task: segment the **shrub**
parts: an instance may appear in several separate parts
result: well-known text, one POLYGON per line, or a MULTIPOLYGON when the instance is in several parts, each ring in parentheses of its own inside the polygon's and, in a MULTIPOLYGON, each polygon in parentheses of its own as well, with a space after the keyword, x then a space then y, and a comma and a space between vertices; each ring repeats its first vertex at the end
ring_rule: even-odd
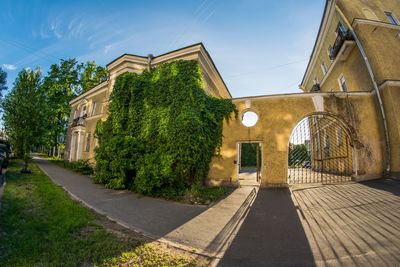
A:
POLYGON ((118 189, 127 188, 142 194, 172 198, 178 198, 194 185, 201 184, 207 175, 212 156, 219 154, 222 138, 222 128, 224 119, 228 121, 233 111, 237 118, 237 111, 231 100, 212 97, 204 93, 202 76, 197 61, 175 61, 161 66, 150 71, 145 71, 139 75, 135 73, 125 73, 117 77, 110 99, 109 115, 106 121, 99 121, 95 132, 99 145, 95 151, 95 182, 102 183, 108 187, 118 189))

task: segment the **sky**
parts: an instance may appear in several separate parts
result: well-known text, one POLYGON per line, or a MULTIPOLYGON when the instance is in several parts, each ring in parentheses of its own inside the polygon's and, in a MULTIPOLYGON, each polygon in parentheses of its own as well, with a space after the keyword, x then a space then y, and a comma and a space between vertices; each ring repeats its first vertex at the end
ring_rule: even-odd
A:
POLYGON ((19 71, 25 68, 41 67, 45 76, 51 64, 59 63, 60 59, 76 58, 79 62, 94 61, 103 66, 125 53, 147 56, 149 54, 158 55, 196 43, 202 42, 212 58, 233 97, 238 97, 301 92, 298 86, 301 82, 315 41, 325 4, 325 0, 219 0, 119 1, 31 0, 1 0, 0 19, 0 65, 8 74, 7 82, 10 90, 19 71))

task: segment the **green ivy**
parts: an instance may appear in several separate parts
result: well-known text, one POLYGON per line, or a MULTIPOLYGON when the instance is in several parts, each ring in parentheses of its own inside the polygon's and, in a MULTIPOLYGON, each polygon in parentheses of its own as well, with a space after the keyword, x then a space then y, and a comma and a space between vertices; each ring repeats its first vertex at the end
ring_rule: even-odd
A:
POLYGON ((206 94, 199 66, 196 61, 180 61, 164 64, 150 71, 145 71, 141 74, 131 73, 125 73, 117 77, 110 99, 109 110, 109 115, 106 121, 99 121, 95 131, 99 145, 95 151, 95 182, 102 183, 107 187, 117 189, 128 189, 146 195, 158 196, 170 198, 178 198, 194 185, 200 185, 208 174, 211 157, 219 154, 222 143, 222 128, 224 119, 228 122, 233 112, 237 118, 237 110, 231 100, 212 97, 206 94))

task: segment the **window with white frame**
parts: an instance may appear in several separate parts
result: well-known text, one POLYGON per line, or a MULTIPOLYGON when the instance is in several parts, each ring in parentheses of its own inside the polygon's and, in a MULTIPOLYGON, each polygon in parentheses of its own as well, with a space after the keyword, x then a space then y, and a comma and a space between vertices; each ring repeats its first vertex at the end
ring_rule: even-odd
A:
POLYGON ((96 115, 95 114, 97 103, 98 102, 94 102, 92 106, 91 115, 92 116, 96 115))
POLYGON ((327 65, 326 64, 324 60, 321 65, 322 71, 325 76, 328 71, 327 65))
POLYGON ((339 79, 339 82, 340 88, 343 90, 341 91, 348 92, 348 88, 344 77, 342 74, 339 79))
POLYGON ((396 25, 400 25, 400 23, 396 16, 391 12, 385 11, 384 12, 385 14, 389 20, 391 24, 396 25))

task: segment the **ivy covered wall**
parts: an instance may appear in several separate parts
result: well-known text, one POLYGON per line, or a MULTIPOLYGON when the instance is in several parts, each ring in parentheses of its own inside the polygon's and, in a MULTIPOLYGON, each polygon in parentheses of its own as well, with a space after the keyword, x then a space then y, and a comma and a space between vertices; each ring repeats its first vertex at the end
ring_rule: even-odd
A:
POLYGON ((95 151, 95 181, 115 189, 129 189, 136 192, 147 195, 169 197, 180 197, 193 185, 201 184, 206 177, 209 170, 209 164, 213 156, 219 153, 222 141, 222 128, 224 119, 228 122, 233 112, 237 118, 237 111, 230 99, 221 99, 209 96, 203 91, 203 82, 198 61, 176 61, 171 63, 164 64, 150 71, 145 71, 141 74, 131 73, 124 73, 117 78, 110 98, 109 115, 106 121, 99 121, 95 133, 98 139, 98 146, 95 151))

